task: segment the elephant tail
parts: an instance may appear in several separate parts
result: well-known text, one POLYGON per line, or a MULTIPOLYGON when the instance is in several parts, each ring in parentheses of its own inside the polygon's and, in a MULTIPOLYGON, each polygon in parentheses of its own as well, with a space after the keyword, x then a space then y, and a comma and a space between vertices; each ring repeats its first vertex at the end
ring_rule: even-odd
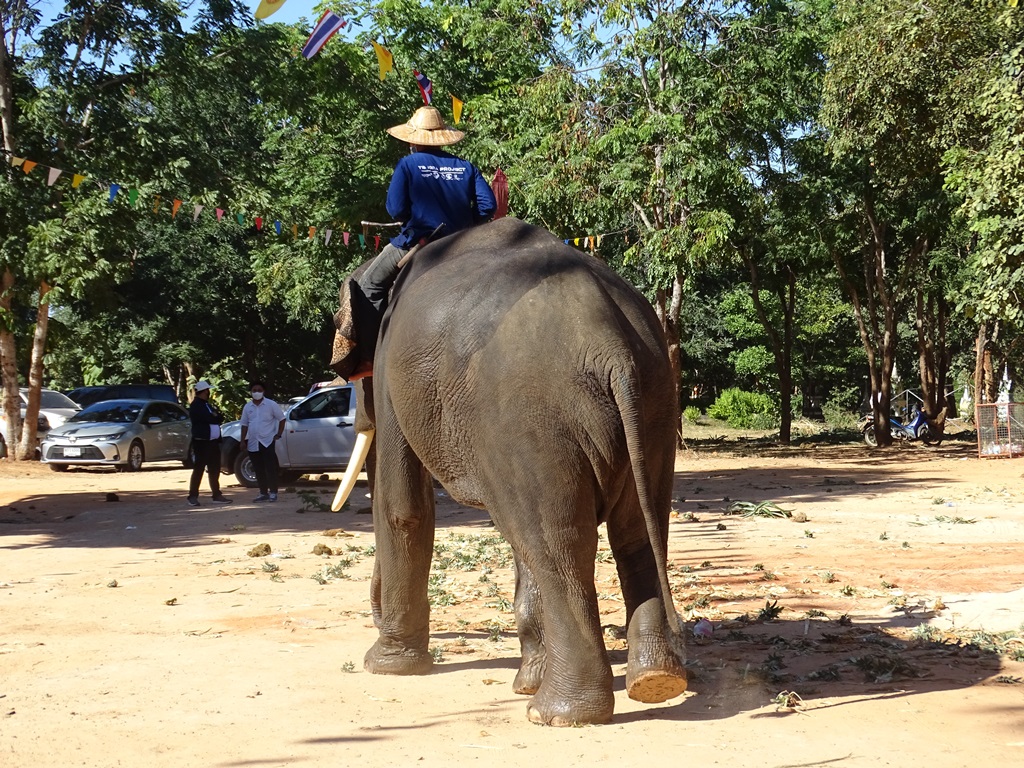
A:
POLYGON ((622 420, 628 453, 640 504, 656 564, 664 609, 670 636, 678 651, 682 652, 684 640, 680 619, 675 609, 667 573, 667 541, 663 540, 652 490, 647 464, 646 440, 639 383, 634 365, 614 373, 611 379, 613 395, 622 420))

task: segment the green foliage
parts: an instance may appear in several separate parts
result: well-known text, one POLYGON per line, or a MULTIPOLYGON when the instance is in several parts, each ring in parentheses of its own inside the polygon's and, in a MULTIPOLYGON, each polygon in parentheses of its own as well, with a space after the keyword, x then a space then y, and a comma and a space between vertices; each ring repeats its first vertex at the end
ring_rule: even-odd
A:
POLYGON ((769 429, 778 425, 778 408, 771 398, 764 394, 744 391, 737 388, 730 388, 723 391, 707 411, 710 417, 726 421, 731 427, 743 429, 769 429))
POLYGON ((686 406, 683 412, 683 415, 686 420, 692 423, 697 423, 701 416, 701 410, 696 406, 686 406))
POLYGON ((833 390, 831 395, 822 406, 822 412, 827 426, 838 429, 855 429, 859 420, 856 411, 859 404, 861 394, 858 388, 850 386, 833 390))

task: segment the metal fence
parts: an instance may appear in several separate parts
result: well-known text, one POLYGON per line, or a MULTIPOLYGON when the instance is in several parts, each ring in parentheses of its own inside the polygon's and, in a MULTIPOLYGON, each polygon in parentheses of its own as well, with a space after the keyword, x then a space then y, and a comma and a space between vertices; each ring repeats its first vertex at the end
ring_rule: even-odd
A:
POLYGON ((1011 458, 1017 456, 1024 456, 1024 403, 998 403, 977 404, 975 411, 979 458, 1011 458))

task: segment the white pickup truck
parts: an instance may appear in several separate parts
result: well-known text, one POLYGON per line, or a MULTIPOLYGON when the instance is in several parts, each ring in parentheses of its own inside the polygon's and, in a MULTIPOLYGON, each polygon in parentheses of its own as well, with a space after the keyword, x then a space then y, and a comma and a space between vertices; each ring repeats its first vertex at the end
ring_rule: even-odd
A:
MULTIPOLYGON (((341 472, 346 468, 355 439, 356 396, 351 384, 319 389, 285 409, 285 428, 281 439, 276 442, 276 451, 280 466, 279 481, 283 483, 292 482, 303 474, 341 472)), ((254 488, 258 485, 248 452, 240 444, 241 425, 239 421, 232 421, 222 426, 222 473, 234 474, 241 485, 254 488)))

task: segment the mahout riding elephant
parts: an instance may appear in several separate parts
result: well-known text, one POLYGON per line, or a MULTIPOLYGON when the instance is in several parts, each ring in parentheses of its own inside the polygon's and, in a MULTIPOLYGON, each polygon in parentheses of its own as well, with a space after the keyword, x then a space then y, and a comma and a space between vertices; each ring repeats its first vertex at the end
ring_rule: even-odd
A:
MULTIPOLYGON (((626 605, 628 652, 626 687, 630 698, 646 702, 663 702, 685 691, 684 645, 666 574, 667 537, 675 454, 676 411, 672 375, 658 319, 647 300, 600 260, 570 247, 542 229, 508 218, 443 238, 421 249, 399 275, 380 331, 372 378, 360 381, 360 431, 376 436, 372 488, 376 559, 371 600, 380 637, 364 657, 367 671, 386 674, 430 673, 428 583, 434 537, 434 477, 459 503, 487 510, 514 553, 516 575, 515 612, 523 659, 513 689, 532 695, 527 714, 533 722, 557 725, 610 722, 613 712, 612 676, 602 636, 594 579, 598 525, 605 522, 626 605)), ((351 277, 342 284, 332 368, 345 378, 360 359, 350 311, 359 289, 351 277)), ((369 442, 365 438, 349 466, 358 472, 369 442)))

